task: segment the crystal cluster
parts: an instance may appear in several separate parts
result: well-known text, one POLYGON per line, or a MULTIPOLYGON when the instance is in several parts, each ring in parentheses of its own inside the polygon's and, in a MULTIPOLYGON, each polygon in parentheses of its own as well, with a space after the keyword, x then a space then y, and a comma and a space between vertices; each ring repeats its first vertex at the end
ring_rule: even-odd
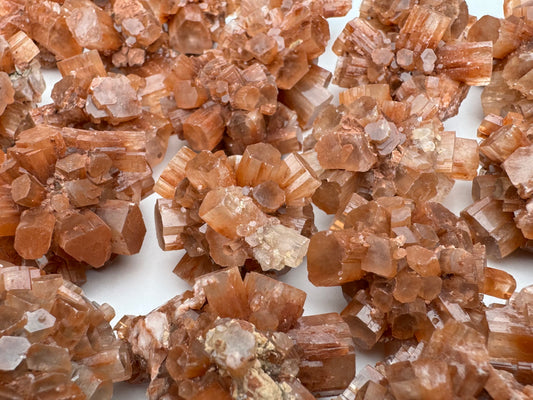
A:
POLYGON ((507 256, 520 247, 530 250, 533 237, 533 173, 530 165, 533 158, 533 145, 528 135, 531 124, 522 114, 509 112, 504 118, 491 113, 485 117, 477 133, 483 138, 480 145, 481 163, 482 167, 480 175, 474 179, 472 190, 473 204, 466 208, 462 213, 475 235, 476 240, 486 245, 489 252, 493 257, 500 258, 507 256))
POLYGON ((365 349, 371 349, 379 342, 411 340, 428 340, 436 329, 445 321, 454 320, 475 326, 484 321, 483 306, 481 302, 482 294, 508 299, 515 290, 516 283, 512 277, 503 271, 487 267, 485 247, 478 243, 474 244, 472 235, 466 222, 438 203, 416 203, 409 199, 398 197, 381 197, 370 202, 355 194, 339 220, 334 222, 331 230, 317 233, 311 239, 308 255, 308 271, 310 281, 317 286, 341 286, 349 302, 341 314, 350 326, 356 344, 365 349))
MULTIPOLYGON (((178 110, 172 114, 174 125, 180 125, 179 135, 196 151, 206 150, 210 151, 222 145, 231 154, 242 154, 247 145, 262 142, 271 143, 284 153, 300 150, 301 132, 296 113, 278 101, 278 91, 275 79, 263 65, 257 62, 245 68, 241 68, 230 62, 218 51, 210 51, 201 56, 193 57, 179 56, 167 81, 167 86, 172 89, 178 110)), ((327 79, 329 73, 316 66, 305 78, 311 81, 325 74, 327 79)), ((329 103, 332 97, 324 87, 330 80, 320 86, 326 93, 324 101, 329 103)))
MULTIPOLYGON (((531 377, 531 359, 524 356, 522 349, 510 355, 517 347, 528 346, 531 339, 531 323, 524 321, 524 313, 519 317, 522 321, 509 325, 507 320, 497 320, 500 329, 494 328, 490 309, 487 313, 489 328, 487 344, 487 333, 464 322, 453 320, 442 323, 428 340, 417 343, 406 342, 401 344, 398 349, 383 362, 378 363, 375 367, 367 366, 363 368, 338 400, 351 400, 355 399, 368 400, 378 399, 405 400, 444 400, 453 398, 486 399, 510 399, 525 400, 533 398, 533 389, 531 377), (506 344, 513 346, 506 355, 505 361, 499 361, 495 347, 505 348, 506 344), (522 330, 528 332, 518 340, 522 330), (517 328, 516 334, 512 328, 517 328), (496 341, 496 345, 490 343, 496 341)), ((506 316, 509 305, 501 309, 497 308, 495 317, 506 316)), ((512 311, 513 318, 518 311, 512 311)))
POLYGON ((96 131, 46 125, 39 125, 18 133, 16 144, 8 149, 7 154, 1 153, 0 176, 0 237, 2 241, 2 258, 17 263, 22 259, 29 260, 49 273, 60 273, 71 282, 84 283, 86 266, 98 268, 110 260, 113 254, 131 255, 140 251, 146 230, 138 204, 141 198, 151 193, 153 182, 152 174, 145 155, 146 142, 144 134, 133 131, 96 131))
POLYGON ((131 363, 127 349, 123 342, 117 339, 109 323, 114 316, 114 311, 107 303, 100 306, 86 298, 80 288, 63 279, 60 275, 42 275, 38 268, 13 266, 3 262, 0 266, 0 389, 1 397, 7 399, 112 399, 113 383, 128 380, 131 375, 131 363))
POLYGON ((315 122, 313 132, 305 142, 309 150, 302 154, 314 168, 322 183, 313 196, 314 203, 328 214, 335 214, 347 208, 353 192, 367 199, 398 195, 422 202, 431 200, 440 202, 453 187, 455 178, 469 180, 476 176, 479 161, 478 146, 475 140, 456 137, 455 132, 446 131, 437 116, 437 109, 434 105, 426 103, 398 101, 392 99, 389 86, 384 84, 369 84, 353 88, 341 95, 341 105, 336 108, 330 105, 315 122))
POLYGON ((432 110, 442 119, 455 115, 461 102, 467 94, 469 85, 487 85, 491 78, 493 54, 493 45, 489 38, 473 41, 465 40, 465 31, 469 23, 468 9, 465 0, 431 0, 389 1, 364 0, 361 5, 359 17, 349 22, 333 45, 333 50, 339 57, 333 82, 342 87, 349 88, 372 84, 382 84, 390 86, 393 99, 413 104, 415 108, 432 110))
POLYGON ((315 231, 313 210, 310 204, 311 196, 320 183, 312 168, 298 153, 291 153, 283 160, 279 151, 270 144, 258 143, 247 147, 242 156, 227 156, 221 151, 196 153, 187 147, 181 148, 158 179, 154 188, 163 197, 157 200, 155 213, 159 243, 163 250, 186 249, 187 253, 173 271, 191 284, 197 276, 225 267, 242 267, 246 270, 279 271, 287 267, 298 267, 306 253, 310 235, 315 231))
MULTIPOLYGON (((41 98, 45 85, 41 72, 39 58, 39 48, 23 31, 5 32, 0 22, 0 149, 11 146, 20 127, 24 122, 29 112, 41 98)), ((0 10, 0 19, 2 19, 1 12, 0 10)))
POLYGON ((340 394, 355 375, 355 353, 348 326, 337 313, 302 316, 306 294, 300 290, 253 271, 242 279, 238 268, 234 267, 206 275, 196 280, 193 292, 187 291, 145 316, 124 316, 115 328, 119 336, 128 343, 134 361, 133 380, 150 379, 147 395, 149 399, 181 398, 188 399, 314 399, 313 394, 340 394))
POLYGON ((531 165, 533 158, 533 145, 531 141, 532 115, 532 99, 529 78, 533 65, 529 59, 533 29, 528 12, 531 7, 527 2, 507 1, 504 10, 506 19, 498 19, 491 16, 484 16, 472 26, 468 36, 476 40, 490 37, 494 43, 496 63, 491 84, 484 89, 482 96, 482 103, 485 116, 478 130, 478 135, 482 140, 480 146, 481 170, 480 175, 474 179, 472 194, 474 203, 462 212, 479 242, 484 243, 491 255, 497 258, 505 257, 521 247, 531 251, 533 235, 533 171, 531 165))
POLYGON ((166 82, 174 97, 178 109, 172 113, 173 125, 181 127, 180 134, 195 151, 212 150, 221 144, 230 154, 242 154, 247 145, 262 142, 271 143, 283 153, 299 150, 301 128, 308 129, 321 110, 331 102, 332 96, 326 89, 332 79, 329 72, 313 64, 313 60, 323 53, 329 39, 329 28, 325 17, 343 16, 350 8, 350 2, 313 1, 301 0, 290 2, 281 2, 261 0, 246 0, 241 2, 239 10, 235 18, 221 29, 218 39, 218 50, 194 53, 188 57, 182 54, 178 57, 166 82))

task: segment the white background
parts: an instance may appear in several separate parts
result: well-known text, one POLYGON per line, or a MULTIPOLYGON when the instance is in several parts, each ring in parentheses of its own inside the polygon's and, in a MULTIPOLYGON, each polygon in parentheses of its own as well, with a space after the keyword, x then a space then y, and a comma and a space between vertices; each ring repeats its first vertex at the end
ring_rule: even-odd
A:
MULTIPOLYGON (((141 207, 145 220, 147 232, 141 252, 134 256, 116 258, 112 264, 97 270, 90 270, 87 275, 89 281, 82 287, 89 298, 100 303, 108 303, 114 307, 116 314, 113 324, 125 314, 141 315, 147 313, 181 292, 190 289, 188 285, 171 272, 182 256, 184 251, 164 252, 159 248, 155 233, 154 216, 154 205, 158 194, 153 194, 142 202, 141 207)), ((305 307, 305 314, 313 314, 329 312, 340 312, 346 305, 339 288, 317 288, 308 282, 305 264, 283 276, 281 280, 306 291, 308 295, 305 307)), ((446 130, 455 130, 460 137, 475 138, 477 128, 483 116, 480 101, 481 88, 472 88, 467 98, 461 107, 459 115, 445 122, 446 130)), ((518 252, 502 261, 490 260, 489 265, 507 270, 515 276, 519 288, 533 282, 533 272, 529 271, 531 263, 526 253, 518 252)), ((335 67, 336 57, 330 50, 331 44, 341 31, 347 22, 357 16, 360 2, 356 0, 350 13, 344 18, 330 19, 331 41, 326 53, 320 57, 319 65, 333 72, 335 67)), ((470 189, 472 185, 468 182, 457 182, 444 204, 457 214, 471 203, 470 189)), ((471 14, 479 17, 486 14, 503 17, 502 0, 467 0, 471 14)), ((139 400, 145 398, 146 385, 133 385, 123 383, 115 385, 114 400, 139 400)), ((369 363, 374 363, 381 358, 380 351, 376 350, 372 352, 357 352, 357 371, 369 363)), ((173 136, 164 162, 155 168, 153 177, 157 178, 165 166, 182 144, 173 136)), ((58 71, 45 71, 44 75, 47 82, 47 89, 43 97, 43 105, 51 102, 50 93, 54 83, 59 77, 58 71)), ((330 218, 317 209, 317 225, 320 230, 328 229, 330 218)), ((332 93, 338 94, 339 88, 331 86, 332 93)))

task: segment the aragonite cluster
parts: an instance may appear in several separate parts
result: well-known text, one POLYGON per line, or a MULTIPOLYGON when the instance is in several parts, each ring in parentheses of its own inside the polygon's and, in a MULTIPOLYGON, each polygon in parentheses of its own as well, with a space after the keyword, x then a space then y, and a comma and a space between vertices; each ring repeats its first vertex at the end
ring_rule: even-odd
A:
POLYGON ((45 83, 41 73, 41 65, 38 57, 40 48, 23 32, 19 31, 8 37, 0 34, 0 146, 4 148, 12 144, 19 125, 23 124, 29 112, 41 100, 41 96, 45 88, 45 83))
POLYGON ((59 272, 72 282, 84 283, 86 266, 100 268, 115 254, 132 255, 140 250, 146 230, 138 203, 140 199, 150 193, 153 185, 151 169, 146 160, 144 134, 131 131, 96 131, 46 125, 38 125, 19 134, 15 145, 9 148, 0 165, 0 235, 3 243, 1 258, 15 262, 20 259, 31 260, 43 270, 54 273, 59 272))
POLYGON ((475 140, 457 137, 455 132, 445 131, 442 123, 433 112, 428 114, 414 108, 415 104, 393 100, 389 86, 384 84, 369 84, 350 89, 350 98, 342 99, 339 107, 329 106, 314 123, 314 128, 306 143, 309 149, 302 154, 315 171, 322 183, 313 196, 314 203, 328 214, 335 214, 343 211, 354 193, 368 199, 398 195, 422 202, 431 200, 441 201, 453 187, 455 179, 471 180, 476 176, 479 162, 478 145, 475 140))
POLYGON ((351 8, 351 2, 312 1, 302 0, 287 2, 259 0, 242 1, 234 19, 219 30, 217 51, 188 50, 180 51, 191 56, 179 55, 165 84, 173 91, 177 109, 170 114, 174 126, 178 127, 180 136, 196 151, 209 150, 222 147, 231 154, 242 154, 247 145, 263 142, 272 144, 284 154, 301 149, 301 128, 307 129, 322 109, 332 101, 332 95, 326 90, 332 74, 312 63, 324 51, 329 39, 329 28, 326 17, 343 16, 351 8))
POLYGON ((395 399, 399 400, 467 398, 484 399, 514 399, 525 400, 533 398, 533 366, 528 350, 532 338, 531 323, 528 311, 532 304, 532 287, 528 286, 512 296, 506 305, 494 305, 485 309, 484 316, 481 324, 454 318, 442 321, 430 337, 423 341, 404 341, 391 347, 389 356, 375 366, 367 366, 362 369, 343 394, 339 396, 338 400, 359 399, 365 400, 378 399, 395 399))
MULTIPOLYGON (((359 17, 349 22, 333 45, 333 50, 339 57, 333 82, 342 87, 351 88, 357 92, 359 86, 371 84, 382 84, 390 86, 393 99, 409 104, 413 110, 438 115, 441 120, 456 115, 460 104, 468 92, 468 85, 487 85, 491 80, 493 45, 490 38, 466 40, 465 35, 469 28, 470 18, 465 0, 430 0, 388 1, 362 0, 359 17)), ((340 96, 341 101, 351 95, 349 90, 340 96)))
POLYGON ((206 275, 196 280, 193 291, 183 293, 145 316, 125 316, 115 328, 120 338, 128 344, 133 361, 133 380, 150 379, 147 395, 149 399, 175 398, 180 399, 314 399, 314 394, 331 395, 341 393, 355 374, 355 352, 348 326, 337 313, 302 316, 306 296, 303 291, 255 272, 248 273, 243 280, 238 268, 234 267, 206 275))
POLYGON ((65 280, 59 275, 43 275, 39 268, 9 265, 3 262, 0 266, 0 397, 7 399, 71 399, 75 400, 94 399, 111 400, 113 392, 113 383, 130 379, 132 368, 127 346, 116 338, 109 322, 115 315, 113 308, 107 304, 99 305, 87 299, 79 287, 65 280))
MULTIPOLYGON (((171 134, 178 134, 196 151, 224 149, 233 154, 242 154, 249 144, 268 143, 284 154, 300 150, 302 127, 307 128, 333 97, 326 89, 332 75, 313 63, 323 53, 329 39, 329 28, 326 18, 344 15, 351 7, 351 2, 309 1, 280 2, 263 0, 162 2, 133 0, 98 1, 72 0, 59 2, 5 0, 0 11, 0 201, 0 257, 13 262, 36 265, 49 272, 61 272, 67 279, 82 283, 86 265, 98 268, 107 263, 114 254, 134 254, 140 250, 145 230, 137 203, 152 191, 151 168, 163 160, 171 134), (62 76, 52 89, 52 103, 38 106, 44 85, 40 72, 40 63, 48 68, 57 67, 62 76), (233 13, 233 18, 226 24, 227 16, 233 13)), ((268 251, 292 223, 312 221, 310 206, 288 199, 289 210, 278 211, 288 222, 261 228, 252 246, 267 259, 268 251)), ((294 237, 303 246, 289 254, 278 255, 270 268, 281 269, 284 262, 294 267, 302 261, 307 238, 294 237)), ((280 172, 279 182, 269 183, 256 193, 256 197, 269 195, 272 185, 278 197, 291 185, 280 172)), ((276 198, 268 211, 271 215, 286 203, 276 198)))
POLYGON ((182 147, 162 173, 155 186, 155 191, 164 197, 157 200, 155 212, 159 244, 163 250, 185 249, 186 253, 173 271, 191 284, 200 275, 225 267, 241 267, 245 270, 279 271, 300 265, 306 253, 309 242, 308 237, 315 231, 313 210, 310 202, 311 196, 320 183, 312 168, 298 153, 291 153, 283 160, 279 151, 270 144, 258 143, 247 147, 242 156, 227 156, 221 151, 213 153, 206 151, 196 153, 187 147, 182 147))
MULTIPOLYGON (((31 49, 26 51, 21 41, 19 52, 30 51, 48 67, 58 66, 63 78, 55 85, 52 104, 42 106, 36 113, 48 123, 80 127, 88 123, 101 130, 123 125, 115 129, 136 129, 145 131, 150 144, 148 154, 151 164, 160 161, 165 152, 169 135, 175 133, 186 139, 194 150, 212 150, 217 146, 226 148, 229 152, 241 154, 249 143, 272 142, 285 154, 300 149, 301 126, 307 128, 318 113, 333 98, 326 90, 332 75, 314 64, 314 60, 324 52, 330 37, 327 18, 345 15, 351 7, 351 1, 301 0, 288 2, 260 0, 230 1, 154 1, 126 0, 106 1, 72 0, 61 2, 33 0, 25 2, 7 0, 1 12, 0 36, 15 41, 30 37, 31 49)), ((7 102, 13 96, 7 93, 7 102)))
POLYGON ((506 257, 520 247, 530 251, 533 237, 533 215, 531 199, 533 192, 533 174, 530 167, 533 153, 533 146, 531 142, 531 90, 528 76, 533 65, 529 59, 530 50, 533 37, 533 26, 529 12, 531 5, 522 1, 507 1, 504 8, 505 18, 501 19, 490 16, 481 17, 472 27, 468 37, 477 40, 485 38, 494 41, 496 63, 491 82, 482 92, 482 103, 485 116, 478 130, 478 135, 482 140, 480 145, 481 173, 474 181, 472 195, 474 203, 462 212, 475 233, 477 240, 485 244, 492 255, 498 258, 506 257))
POLYGON ((520 248, 531 250, 533 237, 532 75, 533 3, 529 0, 503 0, 505 18, 469 16, 466 0, 361 0, 360 16, 349 22, 331 48, 339 58, 333 75, 316 64, 331 38, 327 18, 345 16, 353 2, 345 0, 3 0, 0 4, 0 399, 111 399, 113 382, 148 382, 148 399, 202 400, 207 399, 305 400, 338 395, 338 400, 525 400, 533 398, 533 289, 530 285, 518 292, 512 275, 487 265, 487 257, 503 258, 520 248), (159 194, 154 211, 158 241, 163 250, 186 250, 173 271, 193 287, 144 316, 125 315, 112 330, 113 308, 91 302, 74 283, 84 283, 86 267, 100 268, 117 256, 139 253, 146 231, 138 203, 154 191, 159 194), (274 279, 306 258, 309 280, 316 286, 340 286, 348 303, 341 312, 303 316, 306 292, 274 279), (478 130, 481 143, 446 130, 442 121, 457 114, 469 86, 486 86, 482 98, 485 116, 478 130), (457 216, 440 204, 457 180, 473 180, 473 204, 457 216), (367 350, 384 348, 386 359, 355 374, 355 349, 367 350), (187 141, 154 182, 151 169, 163 160, 171 134, 187 141), (57 68, 62 76, 51 91, 52 104, 38 104, 45 87, 40 68, 57 68), (334 217, 329 229, 317 233, 312 204, 334 217), (331 105, 330 81, 343 88, 337 106, 331 105), (484 295, 506 300, 505 304, 484 305, 484 295))

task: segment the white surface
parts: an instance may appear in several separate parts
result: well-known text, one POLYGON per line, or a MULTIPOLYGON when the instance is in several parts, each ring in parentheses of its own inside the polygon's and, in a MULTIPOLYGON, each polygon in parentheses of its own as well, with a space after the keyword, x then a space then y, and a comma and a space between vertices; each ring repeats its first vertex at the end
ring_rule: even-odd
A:
MULTIPOLYGON (((158 246, 155 231, 153 206, 158 195, 154 194, 142 202, 141 206, 147 229, 147 233, 141 252, 137 255, 129 257, 119 257, 110 265, 101 269, 88 271, 88 281, 82 288, 91 299, 100 303, 109 303, 114 307, 117 316, 113 323, 126 314, 145 314, 185 290, 189 289, 188 285, 171 272, 184 251, 164 252, 158 246)), ((312 314, 336 311, 341 311, 346 303, 342 296, 340 288, 316 288, 308 282, 306 266, 303 265, 280 278, 285 282, 306 291, 308 295, 305 308, 305 314, 312 314)), ((472 88, 469 95, 462 105, 458 116, 445 122, 446 130, 455 130, 460 137, 475 138, 477 128, 483 115, 480 104, 480 88, 472 88)), ((514 275, 520 288, 533 282, 533 272, 529 271, 531 261, 525 253, 518 252, 501 262, 489 261, 490 265, 505 269, 514 275)), ((457 182, 444 204, 457 213, 471 203, 470 190, 472 185, 468 182, 457 182)), ((471 14, 479 17, 488 14, 499 17, 503 16, 501 0, 467 0, 471 14)), ((113 398, 119 400, 139 400, 145 398, 146 385, 131 385, 122 383, 115 386, 115 394, 113 398)), ((356 0, 350 13, 344 18, 330 19, 331 40, 330 45, 342 30, 346 23, 358 15, 360 1, 356 0)), ((164 162, 155 169, 153 177, 157 178, 165 166, 182 144, 173 136, 164 162)), ((379 350, 368 353, 357 353, 357 370, 369 363, 374 363, 380 359, 379 350)), ((337 58, 328 47, 327 52, 320 58, 319 64, 333 72, 337 58)), ((51 102, 49 95, 53 85, 59 76, 57 72, 48 71, 44 73, 48 85, 42 104, 51 102)), ((320 231, 328 227, 330 218, 317 209, 317 225, 320 231)), ((340 88, 330 87, 334 94, 338 94, 340 88)))

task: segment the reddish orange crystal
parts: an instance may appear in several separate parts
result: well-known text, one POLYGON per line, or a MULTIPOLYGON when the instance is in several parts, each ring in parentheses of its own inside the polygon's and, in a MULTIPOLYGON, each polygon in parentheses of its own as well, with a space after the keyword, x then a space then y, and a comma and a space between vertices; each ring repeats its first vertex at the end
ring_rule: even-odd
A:
POLYGON ((63 129, 52 126, 40 125, 21 132, 15 145, 11 147, 2 165, 6 172, 7 186, 3 186, 12 202, 5 200, 1 236, 15 236, 12 246, 24 259, 37 260, 42 268, 54 272, 57 265, 57 257, 63 258, 68 266, 65 270, 66 277, 71 277, 67 271, 83 270, 79 265, 103 266, 113 254, 133 254, 139 251, 146 231, 139 208, 135 203, 148 194, 153 183, 145 155, 145 142, 141 135, 130 132, 93 131, 70 128, 63 129))

